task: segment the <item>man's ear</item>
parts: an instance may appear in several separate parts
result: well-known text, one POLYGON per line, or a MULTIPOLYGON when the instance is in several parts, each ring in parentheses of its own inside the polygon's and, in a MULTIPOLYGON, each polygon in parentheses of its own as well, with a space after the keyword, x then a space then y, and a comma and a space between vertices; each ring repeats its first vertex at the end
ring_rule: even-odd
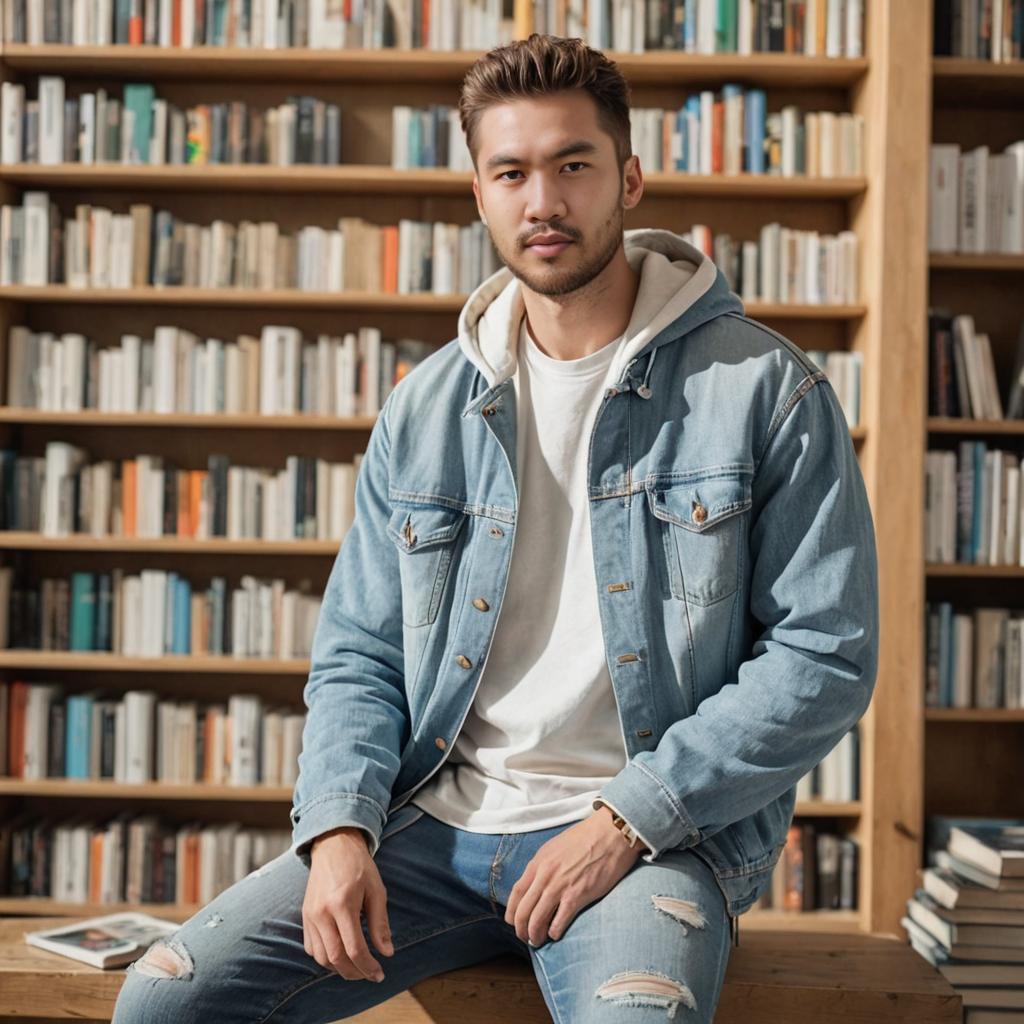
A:
POLYGON ((480 195, 479 185, 477 176, 474 174, 472 185, 474 196, 476 200, 479 217, 482 222, 486 227, 487 220, 483 210, 480 195))

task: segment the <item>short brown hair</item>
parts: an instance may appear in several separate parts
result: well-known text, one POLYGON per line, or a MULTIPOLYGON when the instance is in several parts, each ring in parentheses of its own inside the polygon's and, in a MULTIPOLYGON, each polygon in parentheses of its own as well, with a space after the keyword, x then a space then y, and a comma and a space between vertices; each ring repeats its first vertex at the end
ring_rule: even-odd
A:
POLYGON ((476 136, 481 115, 489 107, 509 100, 546 95, 572 89, 584 89, 595 100, 600 126, 613 140, 621 168, 631 155, 631 136, 629 106, 630 94, 628 84, 616 64, 601 52, 588 46, 580 39, 533 33, 528 37, 488 51, 471 66, 463 80, 458 107, 462 129, 475 167, 479 148, 476 136))

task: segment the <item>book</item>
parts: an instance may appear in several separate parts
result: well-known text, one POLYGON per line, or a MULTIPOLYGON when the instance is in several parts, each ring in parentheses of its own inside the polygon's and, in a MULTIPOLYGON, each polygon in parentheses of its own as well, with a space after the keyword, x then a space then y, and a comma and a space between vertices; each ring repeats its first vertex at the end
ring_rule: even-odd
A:
POLYGON ((26 933, 24 937, 27 944, 103 969, 125 966, 144 954, 153 943, 177 930, 178 925, 143 913, 127 912, 98 917, 39 931, 26 933))
POLYGON ((948 848, 950 853, 999 877, 1024 877, 1024 825, 1006 826, 974 824, 955 826, 951 829, 948 848))

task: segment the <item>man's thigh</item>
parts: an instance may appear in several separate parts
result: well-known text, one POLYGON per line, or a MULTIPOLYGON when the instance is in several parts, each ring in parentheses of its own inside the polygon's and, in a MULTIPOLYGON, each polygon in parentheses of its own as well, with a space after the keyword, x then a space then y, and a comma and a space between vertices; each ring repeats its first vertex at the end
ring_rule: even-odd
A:
POLYGON ((708 865, 692 851, 668 852, 653 864, 640 860, 606 896, 580 911, 560 938, 530 949, 537 977, 555 1024, 614 1022, 618 1024, 653 1024, 670 1018, 683 1024, 704 1024, 713 1021, 729 956, 731 924, 723 896, 708 865))
MULTIPOLYGON (((384 982, 349 981, 313 960, 305 953, 301 910, 309 872, 292 850, 230 887, 129 970, 115 1010, 114 1024, 185 1024, 192 1021, 243 1022, 329 1022, 355 1015, 437 973, 483 960, 509 949, 508 936, 489 904, 464 886, 455 875, 448 852, 424 843, 419 825, 427 826, 418 807, 407 812, 414 820, 383 840, 375 859, 387 892, 387 910, 395 953, 389 959, 373 946, 364 921, 363 932, 373 956, 382 964, 384 982)), ((435 828, 430 831, 434 846, 440 831, 435 828)))

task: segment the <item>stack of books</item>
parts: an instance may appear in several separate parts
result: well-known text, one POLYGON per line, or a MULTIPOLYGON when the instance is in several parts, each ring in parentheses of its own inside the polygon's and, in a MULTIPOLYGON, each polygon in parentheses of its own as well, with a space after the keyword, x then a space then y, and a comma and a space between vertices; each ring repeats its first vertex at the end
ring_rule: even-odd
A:
POLYGON ((962 997, 966 1024, 1013 1024, 1024 1021, 1024 819, 1010 819, 937 817, 929 819, 928 866, 921 871, 922 885, 907 902, 907 915, 900 919, 914 949, 938 969, 962 997))

